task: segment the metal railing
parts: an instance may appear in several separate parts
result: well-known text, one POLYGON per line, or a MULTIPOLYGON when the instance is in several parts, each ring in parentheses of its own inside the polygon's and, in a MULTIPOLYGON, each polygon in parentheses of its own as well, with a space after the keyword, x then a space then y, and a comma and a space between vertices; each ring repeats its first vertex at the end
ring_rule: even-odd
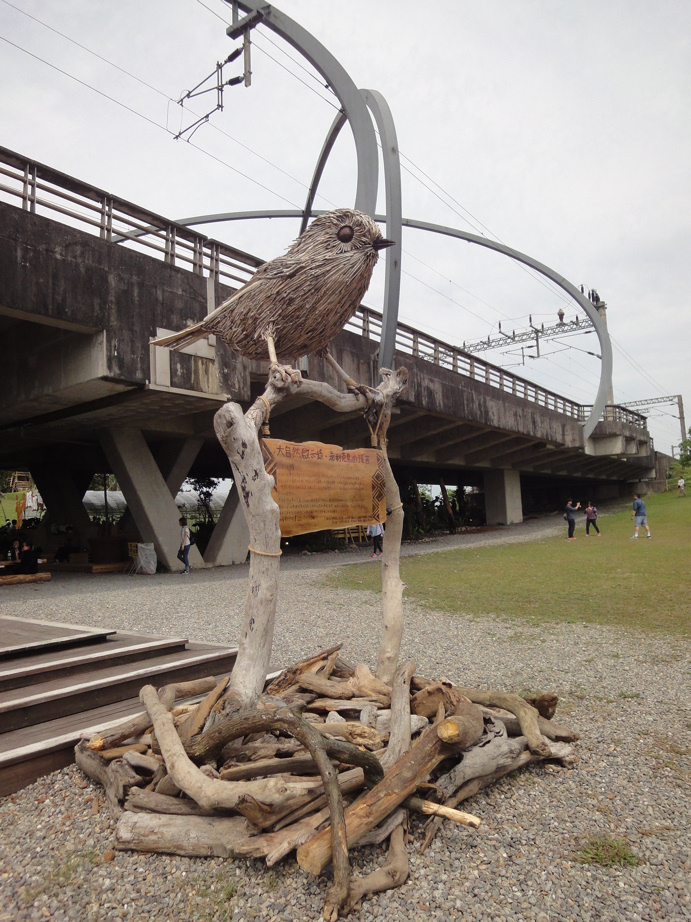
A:
MULTIPOLYGON (((534 383, 506 371, 500 367, 484 361, 471 354, 404 324, 398 322, 396 334, 396 350, 416 357, 507 393, 583 422, 588 418, 592 407, 581 405, 534 383)), ((373 341, 381 341, 382 313, 362 306, 346 325, 347 329, 373 341)), ((647 429, 647 422, 644 416, 616 404, 604 407, 602 419, 627 423, 642 429, 647 429)))
MULTIPOLYGON (((461 349, 444 342, 399 322, 396 333, 396 350, 424 360, 475 381, 497 388, 502 391, 582 422, 587 418, 587 409, 575 402, 465 352, 461 349)), ((382 318, 381 313, 362 306, 346 326, 347 329, 373 341, 379 341, 381 336, 382 318)))
MULTIPOLYGON (((612 421, 620 423, 624 423, 640 429, 647 429, 647 418, 643 415, 620 405, 606 405, 600 419, 604 421, 612 421)), ((586 413, 590 411, 591 407, 585 406, 584 409, 586 413)))
MULTIPOLYGON (((115 242, 200 275, 210 275, 231 287, 244 284, 263 261, 182 225, 139 207, 37 162, 0 147, 0 198, 14 204, 18 199, 23 209, 33 214, 58 215, 61 222, 92 233, 109 242, 115 242)), ((545 408, 585 423, 590 409, 466 352, 404 324, 398 322, 396 334, 396 349, 545 408)), ((373 341, 381 340, 382 316, 380 312, 362 306, 346 325, 347 329, 373 341)), ((639 428, 647 429, 645 416, 619 406, 607 406, 602 419, 629 423, 639 428)))
POLYGON ((210 275, 233 287, 244 284, 263 261, 200 233, 89 185, 35 161, 29 160, 0 146, 0 198, 13 204, 19 203, 21 208, 31 213, 56 218, 65 224, 96 235, 102 240, 114 242, 200 275, 210 275))

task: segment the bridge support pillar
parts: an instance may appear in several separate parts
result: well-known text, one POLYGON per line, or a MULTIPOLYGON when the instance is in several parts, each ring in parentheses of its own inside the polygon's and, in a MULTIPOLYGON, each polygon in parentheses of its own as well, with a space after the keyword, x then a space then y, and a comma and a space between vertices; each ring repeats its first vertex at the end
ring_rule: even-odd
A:
MULTIPOLYGON (((169 487, 154 458, 141 432, 136 429, 118 429, 112 428, 101 439, 101 444, 125 497, 143 541, 153 543, 159 560, 170 570, 178 569, 177 554, 180 544, 179 513, 169 487)), ((193 545, 189 553, 189 563, 195 567, 204 567, 204 562, 197 547, 193 545)))
POLYGON ((485 508, 487 525, 500 524, 506 525, 523 522, 520 477, 519 471, 509 470, 491 470, 484 473, 485 508))
POLYGON ((239 497, 237 487, 234 481, 233 486, 226 499, 221 514, 212 534, 205 552, 205 562, 211 566, 224 566, 243 563, 247 557, 249 541, 249 530, 239 497))
MULTIPOLYGON (((201 438, 190 438, 167 444, 163 456, 157 457, 158 465, 165 479, 171 495, 175 498, 187 475, 203 443, 201 438)), ((120 521, 120 530, 124 532, 132 531, 136 524, 129 505, 120 521)))
POLYGON ((88 514, 82 500, 92 478, 91 473, 81 471, 71 472, 55 467, 32 466, 31 473, 46 508, 47 512, 45 525, 72 525, 85 540, 92 528, 88 514))
POLYGON ((162 472, 171 495, 176 496, 186 478, 203 444, 203 438, 188 438, 178 442, 167 443, 165 455, 158 457, 159 468, 162 472))

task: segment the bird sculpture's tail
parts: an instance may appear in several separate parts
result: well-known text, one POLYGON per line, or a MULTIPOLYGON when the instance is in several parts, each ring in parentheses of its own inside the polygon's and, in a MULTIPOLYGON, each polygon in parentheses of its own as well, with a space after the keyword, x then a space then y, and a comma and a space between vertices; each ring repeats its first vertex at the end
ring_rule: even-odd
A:
POLYGON ((175 351, 179 351, 199 340, 208 336, 210 332, 208 328, 211 321, 218 317, 222 316, 232 302, 242 293, 246 293, 256 286, 256 282, 250 281, 232 295, 217 308, 201 321, 186 328, 180 332, 167 335, 151 341, 149 344, 171 348, 175 351))
POLYGON ((202 328, 205 321, 201 321, 177 333, 170 334, 150 341, 151 345, 171 348, 174 351, 178 351, 209 335, 202 328))

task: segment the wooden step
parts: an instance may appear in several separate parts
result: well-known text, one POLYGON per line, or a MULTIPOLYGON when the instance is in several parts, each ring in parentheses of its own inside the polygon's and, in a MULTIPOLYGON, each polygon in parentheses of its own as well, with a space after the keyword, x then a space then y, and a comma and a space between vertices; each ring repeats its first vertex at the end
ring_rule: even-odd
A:
POLYGON ((123 572, 130 567, 131 560, 103 563, 82 562, 56 563, 48 562, 39 565, 39 573, 45 572, 50 574, 69 573, 112 573, 123 572))
MULTIPOLYGON (((13 793, 32 783, 42 776, 71 764, 74 760, 74 747, 81 738, 89 738, 97 732, 102 732, 118 724, 125 719, 144 712, 138 697, 133 697, 76 714, 62 717, 28 728, 0 734, 0 797, 13 793)), ((201 700, 201 695, 195 698, 185 699, 185 704, 201 700)))
POLYGON ((0 692, 0 724, 5 732, 27 727, 63 716, 73 714, 135 696, 145 683, 160 686, 175 682, 231 672, 235 661, 237 651, 221 645, 189 644, 185 650, 154 657, 142 662, 110 667, 97 668, 92 671, 74 676, 55 678, 30 687, 0 692))
POLYGON ((119 635, 113 630, 20 618, 0 615, 0 796, 15 792, 45 774, 72 763, 75 744, 82 735, 88 736, 143 710, 138 697, 142 685, 151 684, 158 686, 211 676, 217 679, 231 671, 238 651, 220 644, 191 643, 182 637, 166 638, 128 633, 119 635))
POLYGON ((47 622, 5 615, 1 615, 0 620, 0 659, 7 659, 56 649, 60 647, 76 646, 103 641, 116 632, 112 629, 99 629, 86 626, 65 624, 57 622, 47 622))
POLYGON ((119 665, 131 660, 145 660, 163 653, 184 650, 188 640, 184 638, 171 638, 149 637, 145 635, 119 634, 108 637, 106 642, 92 644, 82 647, 71 647, 24 656, 20 659, 5 661, 0 660, 0 691, 14 689, 44 681, 78 674, 95 668, 100 664, 119 665))

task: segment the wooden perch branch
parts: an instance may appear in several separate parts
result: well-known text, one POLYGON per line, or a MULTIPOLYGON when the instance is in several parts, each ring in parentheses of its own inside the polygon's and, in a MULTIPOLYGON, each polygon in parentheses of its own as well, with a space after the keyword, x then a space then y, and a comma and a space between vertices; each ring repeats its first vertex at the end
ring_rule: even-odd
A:
MULTIPOLYGON (((250 533, 250 567, 248 591, 236 662, 222 707, 212 712, 209 719, 211 724, 226 713, 253 706, 261 693, 270 662, 277 597, 280 550, 279 509, 272 497, 273 478, 265 472, 257 432, 269 411, 286 397, 300 390, 302 397, 319 401, 340 412, 369 411, 376 415, 378 431, 385 433, 393 403, 407 385, 407 371, 399 368, 395 373, 382 369, 383 382, 378 388, 344 394, 322 382, 303 380, 299 372, 272 364, 265 392, 244 415, 239 404, 229 403, 217 411, 214 420, 215 433, 229 459, 250 533)), ((390 537, 385 541, 383 591, 391 599, 384 603, 384 632, 377 676, 385 681, 393 677, 402 628, 402 584, 398 575, 398 560, 403 517, 396 483, 386 459, 386 495, 388 507, 394 510, 390 521, 390 537), (396 552, 387 555, 387 545, 396 552)))

